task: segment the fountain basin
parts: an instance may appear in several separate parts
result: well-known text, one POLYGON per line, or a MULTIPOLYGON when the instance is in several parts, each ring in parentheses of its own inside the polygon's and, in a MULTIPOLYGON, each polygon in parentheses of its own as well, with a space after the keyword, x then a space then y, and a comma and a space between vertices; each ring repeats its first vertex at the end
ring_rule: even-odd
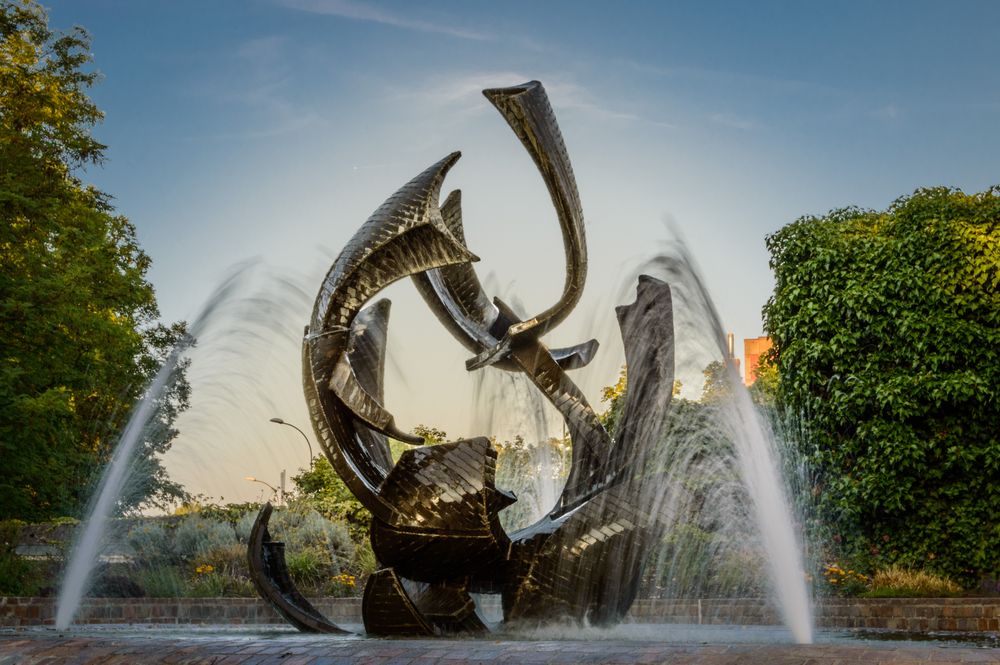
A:
POLYGON ((817 631, 815 645, 790 645, 791 634, 784 628, 740 628, 709 626, 669 626, 642 624, 624 624, 608 630, 589 629, 549 630, 547 634, 522 634, 503 632, 484 639, 379 639, 354 636, 308 635, 295 632, 283 625, 250 628, 244 627, 82 626, 65 632, 50 628, 0 629, 0 662, 53 663, 127 662, 132 663, 185 662, 406 663, 466 662, 489 663, 747 663, 906 663, 931 661, 941 663, 996 662, 1000 656, 996 635, 953 640, 919 641, 894 638, 900 635, 854 634, 844 631, 817 631))
MULTIPOLYGON (((822 628, 895 630, 909 633, 954 632, 1000 633, 1000 597, 977 598, 911 598, 889 599, 839 598, 823 600, 815 605, 817 624, 822 628)), ((266 602, 255 598, 89 598, 84 600, 76 620, 77 625, 123 624, 258 626, 282 623, 281 619, 266 602)), ((761 599, 695 599, 691 600, 637 599, 626 620, 636 624, 673 624, 715 626, 778 626, 781 622, 779 614, 761 599)), ((0 627, 49 626, 55 624, 56 598, 0 598, 0 627)), ((313 598, 313 604, 332 620, 340 624, 361 624, 361 598, 313 598)), ((491 619, 500 611, 494 598, 482 601, 484 613, 491 619)))

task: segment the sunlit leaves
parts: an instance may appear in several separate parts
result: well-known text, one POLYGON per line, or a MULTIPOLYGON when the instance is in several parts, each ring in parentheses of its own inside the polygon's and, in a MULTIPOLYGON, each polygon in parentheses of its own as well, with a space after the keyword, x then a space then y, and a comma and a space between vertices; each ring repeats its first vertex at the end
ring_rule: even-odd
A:
POLYGON ((804 419, 811 436, 805 451, 822 475, 823 507, 828 518, 856 522, 859 548, 875 547, 876 536, 889 534, 892 545, 882 555, 905 563, 930 566, 968 580, 1000 570, 1000 529, 995 528, 1000 504, 1000 187, 973 196, 945 188, 932 188, 899 199, 885 212, 846 209, 795 221, 767 239, 777 286, 764 311, 766 328, 773 341, 780 375, 778 395, 783 404, 804 419))
MULTIPOLYGON (((172 345, 184 335, 184 325, 161 326, 153 288, 144 278, 150 262, 137 243, 134 226, 125 218, 114 214, 107 195, 83 185, 75 175, 80 166, 101 162, 104 147, 89 133, 102 114, 85 94, 97 75, 85 69, 90 59, 88 38, 80 28, 63 35, 49 31, 44 11, 35 3, 0 1, 0 340, 0 460, 0 517, 42 518, 80 512, 98 468, 110 457, 116 433, 122 428, 130 409, 172 345)), ((147 500, 166 500, 183 494, 168 478, 154 454, 165 451, 174 435, 170 422, 187 404, 188 387, 180 371, 164 397, 138 466, 136 492, 120 506, 124 509, 147 500)))

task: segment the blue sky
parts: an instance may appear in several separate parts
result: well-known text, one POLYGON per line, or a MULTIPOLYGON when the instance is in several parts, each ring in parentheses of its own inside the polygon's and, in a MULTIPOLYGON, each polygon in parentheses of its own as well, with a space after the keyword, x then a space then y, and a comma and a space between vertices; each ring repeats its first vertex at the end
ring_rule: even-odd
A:
MULTIPOLYGON (((131 218, 153 263, 151 274, 165 319, 190 318, 233 263, 257 256, 311 295, 331 258, 375 208, 408 179, 456 148, 464 153, 445 186, 462 188, 468 244, 482 259, 479 271, 534 312, 553 302, 562 285, 561 240, 545 190, 527 155, 479 90, 539 78, 550 93, 578 179, 587 225, 591 265, 585 300, 550 342, 573 343, 598 328, 607 358, 581 381, 591 393, 611 381, 622 351, 605 323, 633 266, 654 253, 669 219, 680 229, 700 265, 726 327, 740 338, 761 334, 760 310, 773 287, 763 238, 798 217, 849 205, 880 208, 920 186, 950 185, 972 192, 1000 182, 1000 45, 1000 2, 631 2, 417 2, 286 0, 137 2, 132 1, 47 2, 53 27, 84 26, 92 33, 95 65, 105 76, 92 95, 107 117, 95 134, 109 146, 107 164, 84 177, 115 197, 119 212, 131 218)), ((427 313, 409 285, 392 286, 394 363, 387 401, 403 427, 429 421, 457 435, 481 434, 468 414, 470 381, 462 368, 465 354, 427 313)), ((294 376, 297 359, 292 344, 287 368, 277 359, 270 405, 291 421, 306 423, 294 376)), ((265 452, 234 476, 272 474, 283 453, 265 452)), ((266 431, 273 440, 252 445, 295 445, 295 432, 266 431)), ((239 453, 227 450, 197 461, 232 466, 239 453)))

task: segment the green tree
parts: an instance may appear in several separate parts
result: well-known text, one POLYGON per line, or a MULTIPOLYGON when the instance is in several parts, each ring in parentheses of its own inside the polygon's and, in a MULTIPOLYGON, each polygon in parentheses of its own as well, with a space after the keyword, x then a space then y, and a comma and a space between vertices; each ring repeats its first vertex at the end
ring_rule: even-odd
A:
POLYGON ((353 541, 360 542, 368 537, 371 519, 371 514, 352 493, 336 472, 325 456, 313 458, 310 468, 293 477, 293 481, 301 497, 320 513, 326 517, 346 524, 353 541))
MULTIPOLYGON (((429 426, 418 424, 413 430, 413 434, 422 437, 424 441, 423 445, 433 445, 447 441, 448 436, 445 431, 429 426)), ((390 443, 399 444, 394 439, 390 443)))
POLYGON ((704 368, 703 372, 704 380, 701 399, 702 402, 710 402, 723 399, 731 396, 732 390, 730 382, 730 373, 731 371, 723 361, 716 360, 711 362, 704 368))
POLYGON ((884 212, 847 209, 798 220, 766 239, 777 284, 764 310, 765 327, 773 342, 779 375, 778 401, 801 418, 808 434, 802 450, 818 474, 821 516, 844 537, 854 536, 854 547, 893 562, 925 567, 971 582, 1000 570, 1000 348, 1000 187, 973 196, 948 188, 921 189, 896 201, 884 212))
MULTIPOLYGON (((134 226, 125 218, 114 213, 109 196, 83 184, 78 175, 86 166, 100 164, 105 147, 90 135, 102 115, 86 94, 98 74, 85 70, 90 60, 88 35, 78 27, 65 34, 50 31, 44 11, 36 3, 6 0, 0 3, 0 340, 0 460, 0 517, 35 519, 79 513, 98 470, 110 457, 117 432, 122 428, 132 405, 173 346, 184 336, 184 324, 161 325, 153 289, 145 278, 151 260, 137 245, 134 226)), ((188 387, 181 368, 160 403, 160 413, 147 438, 134 491, 120 506, 124 509, 147 502, 164 503, 183 495, 183 489, 169 480, 155 455, 166 450, 176 432, 170 426, 174 416, 187 405, 188 387)))

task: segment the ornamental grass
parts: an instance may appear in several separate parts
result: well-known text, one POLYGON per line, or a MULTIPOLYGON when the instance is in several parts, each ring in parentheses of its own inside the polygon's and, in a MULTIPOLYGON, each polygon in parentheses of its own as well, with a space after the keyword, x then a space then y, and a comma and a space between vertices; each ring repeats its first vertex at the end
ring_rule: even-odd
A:
POLYGON ((892 565, 878 571, 871 577, 870 590, 866 595, 870 597, 930 597, 955 596, 961 594, 962 587, 950 579, 922 570, 915 570, 896 565, 892 565))

